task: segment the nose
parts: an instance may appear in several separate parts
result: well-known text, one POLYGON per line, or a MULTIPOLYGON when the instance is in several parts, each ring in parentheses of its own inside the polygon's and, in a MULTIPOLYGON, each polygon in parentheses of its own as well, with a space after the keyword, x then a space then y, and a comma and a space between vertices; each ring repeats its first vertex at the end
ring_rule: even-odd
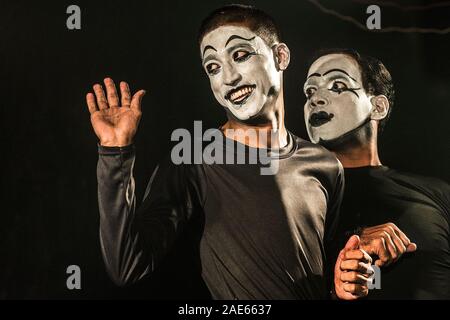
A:
POLYGON ((324 97, 316 93, 310 99, 310 105, 315 108, 316 107, 320 106, 324 106, 328 105, 328 100, 324 97))
POLYGON ((224 68, 223 72, 224 82, 227 86, 231 86, 233 87, 237 85, 242 79, 242 77, 238 70, 232 66, 227 66, 229 67, 224 68))

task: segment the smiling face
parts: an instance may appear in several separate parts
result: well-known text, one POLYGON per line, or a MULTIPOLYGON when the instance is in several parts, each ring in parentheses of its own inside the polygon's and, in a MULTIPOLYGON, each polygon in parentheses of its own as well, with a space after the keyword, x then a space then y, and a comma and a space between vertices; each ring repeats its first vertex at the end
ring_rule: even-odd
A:
POLYGON ((213 93, 217 101, 237 118, 242 121, 257 117, 274 105, 281 88, 281 71, 277 70, 272 49, 257 35, 248 28, 228 25, 219 27, 205 35, 200 46, 203 67, 208 75, 213 93))
POLYGON ((343 54, 331 54, 320 57, 312 64, 309 70, 307 79, 304 85, 304 92, 307 98, 304 108, 305 121, 309 137, 315 143, 336 139, 349 132, 359 127, 367 121, 370 117, 372 108, 371 97, 367 95, 362 83, 361 72, 358 63, 350 56, 343 54))

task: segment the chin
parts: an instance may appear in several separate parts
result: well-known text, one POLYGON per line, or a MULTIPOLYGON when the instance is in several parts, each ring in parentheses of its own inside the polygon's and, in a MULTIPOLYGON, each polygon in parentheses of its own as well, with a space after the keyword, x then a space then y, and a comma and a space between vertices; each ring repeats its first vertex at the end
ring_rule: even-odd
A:
POLYGON ((314 137, 309 139, 313 142, 320 144, 322 140, 323 141, 334 140, 337 136, 331 132, 324 126, 327 124, 325 124, 319 127, 311 127, 309 136, 312 137, 310 136, 314 137))
POLYGON ((309 136, 311 142, 315 144, 317 144, 321 141, 320 140, 316 138, 311 138, 313 137, 309 136))
POLYGON ((251 119, 259 118, 261 115, 261 109, 255 109, 254 107, 250 106, 243 105, 240 109, 235 111, 236 112, 232 112, 235 117, 240 120, 243 121, 251 119))
MULTIPOLYGON (((238 112, 234 112, 233 115, 238 119, 242 121, 248 120, 248 119, 252 117, 252 113, 246 112, 246 110, 239 110, 238 112)), ((244 107, 245 106, 241 107, 244 108, 244 107)))
POLYGON ((319 134, 313 130, 308 130, 308 136, 311 142, 315 144, 318 144, 319 143, 321 138, 319 134))

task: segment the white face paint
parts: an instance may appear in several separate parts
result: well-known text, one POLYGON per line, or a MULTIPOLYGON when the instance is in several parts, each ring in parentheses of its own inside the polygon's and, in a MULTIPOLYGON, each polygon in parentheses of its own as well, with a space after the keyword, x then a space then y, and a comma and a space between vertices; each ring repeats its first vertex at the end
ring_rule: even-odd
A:
POLYGON ((305 121, 309 137, 313 143, 317 143, 321 140, 330 140, 338 138, 361 125, 371 116, 372 105, 370 100, 372 96, 368 96, 365 91, 362 84, 361 73, 358 63, 352 58, 344 54, 330 54, 321 57, 314 62, 309 70, 307 79, 304 85, 304 92, 307 98, 304 108, 305 121))
POLYGON ((261 115, 262 110, 270 110, 274 106, 281 87, 281 71, 277 70, 272 49, 256 34, 245 27, 233 26, 221 26, 205 35, 200 45, 203 66, 209 77, 211 88, 217 101, 226 108, 238 119, 243 121, 261 115))

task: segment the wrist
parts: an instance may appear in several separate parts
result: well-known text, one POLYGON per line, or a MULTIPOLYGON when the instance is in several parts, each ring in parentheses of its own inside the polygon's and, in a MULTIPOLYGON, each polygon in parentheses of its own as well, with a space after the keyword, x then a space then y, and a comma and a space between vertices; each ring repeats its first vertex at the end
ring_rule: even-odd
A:
POLYGON ((130 145, 134 143, 133 142, 131 139, 128 139, 124 140, 107 140, 103 141, 101 140, 99 141, 99 145, 103 147, 125 147, 130 145))
POLYGON ((108 156, 109 155, 120 155, 118 154, 124 155, 129 154, 133 154, 135 150, 135 148, 134 144, 132 144, 125 146, 121 147, 117 146, 103 146, 98 143, 98 152, 100 155, 104 155, 108 156))

